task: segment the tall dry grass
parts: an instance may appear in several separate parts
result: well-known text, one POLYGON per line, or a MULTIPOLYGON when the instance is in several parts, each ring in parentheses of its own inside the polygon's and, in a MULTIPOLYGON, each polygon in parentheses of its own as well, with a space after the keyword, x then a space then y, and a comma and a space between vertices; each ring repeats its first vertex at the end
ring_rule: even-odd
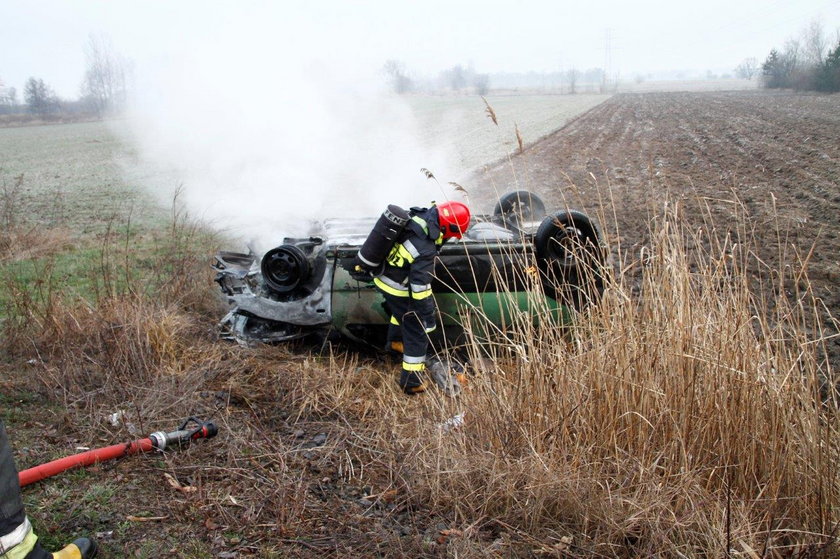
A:
MULTIPOLYGON (((824 356, 827 340, 808 318, 808 307, 820 304, 810 293, 799 262, 769 276, 782 284, 793 273, 803 288, 792 298, 780 296, 770 305, 755 288, 767 270, 757 270, 749 239, 737 231, 688 230, 678 208, 669 210, 651 233, 652 244, 639 261, 623 256, 599 304, 582 311, 573 328, 534 327, 532 320, 518 320, 504 342, 489 345, 474 337, 472 354, 489 356, 490 370, 479 373, 454 409, 465 413, 466 424, 456 431, 441 430, 434 422, 423 422, 415 435, 426 443, 411 446, 406 459, 416 473, 410 483, 417 498, 454 515, 475 534, 512 535, 538 553, 615 556, 801 556, 836 553, 840 507, 840 445, 836 395, 820 389, 835 373, 824 356)), ((443 418, 454 410, 429 403, 426 416, 443 418)))
MULTIPOLYGON (((169 226, 164 230, 133 234, 130 223, 113 223, 98 240, 98 248, 80 250, 77 257, 85 262, 78 277, 69 276, 59 263, 68 260, 62 253, 73 247, 54 252, 41 250, 30 264, 35 273, 24 273, 14 262, 1 268, 6 291, 0 311, 0 344, 12 369, 26 361, 29 370, 28 387, 87 411, 97 410, 92 430, 100 427, 100 410, 133 407, 140 418, 156 416, 165 408, 175 408, 207 379, 226 353, 215 337, 215 317, 222 308, 206 261, 218 242, 215 235, 180 209, 175 199, 169 226), (177 396, 169 390, 193 378, 197 384, 177 396)), ((26 237, 15 232, 31 230, 24 223, 13 223, 10 250, 19 261, 25 259, 26 237)), ((41 228, 37 235, 50 239, 53 231, 41 228)))
POLYGON ((673 203, 651 229, 649 246, 639 255, 613 247, 614 271, 599 303, 580 310, 572 327, 563 327, 543 305, 538 281, 532 281, 533 305, 504 328, 483 322, 481 309, 468 309, 467 351, 472 357, 469 388, 452 400, 433 390, 419 398, 405 398, 395 383, 398 366, 328 347, 322 352, 291 352, 283 348, 243 349, 217 342, 213 326, 220 314, 205 257, 211 253, 200 230, 174 212, 172 227, 146 270, 128 266, 133 246, 116 234, 103 246, 96 297, 84 302, 52 292, 45 281, 42 293, 21 299, 5 322, 4 343, 11 354, 34 360, 32 381, 87 419, 88 434, 108 432, 103 413, 125 408, 142 433, 171 426, 173 420, 194 412, 222 424, 223 436, 198 457, 168 457, 174 473, 188 474, 207 486, 189 522, 203 522, 202 514, 273 549, 290 537, 320 543, 324 517, 345 532, 347 546, 383 552, 349 520, 345 526, 331 507, 370 485, 372 506, 387 495, 389 521, 417 535, 443 518, 450 529, 444 543, 406 539, 377 532, 379 540, 395 543, 391 555, 446 552, 461 557, 510 556, 703 557, 831 556, 838 548, 840 448, 836 398, 820 386, 836 374, 825 357, 825 338, 812 310, 819 304, 808 288, 805 256, 786 255, 784 268, 770 271, 755 259, 748 222, 741 220, 728 230, 692 229, 673 203), (306 459, 297 434, 299 428, 328 434, 326 443, 306 459), (461 413, 465 424, 449 429, 444 422, 461 413), (333 498, 313 502, 313 493, 333 498))
POLYGON ((837 393, 826 389, 837 375, 827 357, 827 339, 813 310, 820 305, 807 284, 806 260, 786 255, 782 269, 770 270, 756 257, 749 222, 742 218, 720 231, 709 219, 704 227, 689 228, 680 204, 666 204, 662 217, 653 222, 648 248, 632 256, 613 246, 614 270, 599 303, 580 310, 572 327, 563 326, 545 304, 535 281, 532 306, 500 331, 497 324, 486 324, 482 309, 465 308, 472 373, 469 388, 457 399, 448 399, 435 392, 410 400, 399 394, 389 372, 331 355, 329 378, 317 367, 303 369, 291 393, 300 416, 325 414, 354 425, 369 452, 366 470, 390 472, 382 491, 395 489, 409 505, 445 517, 460 536, 447 543, 449 551, 463 557, 494 556, 832 557, 837 552, 840 530, 840 445, 837 393), (451 429, 445 421, 463 413, 464 425, 451 429))

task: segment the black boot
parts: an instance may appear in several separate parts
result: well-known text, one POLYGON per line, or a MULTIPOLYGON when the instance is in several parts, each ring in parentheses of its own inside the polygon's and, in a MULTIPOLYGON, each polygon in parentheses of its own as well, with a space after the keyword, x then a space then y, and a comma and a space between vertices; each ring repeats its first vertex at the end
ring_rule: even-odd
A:
POLYGON ((73 543, 69 544, 59 551, 51 553, 44 550, 39 543, 36 542, 35 546, 25 559, 90 559, 95 557, 97 552, 97 547, 94 541, 88 538, 78 538, 73 543))
POLYGON ((427 383, 416 373, 402 370, 399 382, 399 385, 407 395, 415 395, 426 391, 427 387, 427 383))

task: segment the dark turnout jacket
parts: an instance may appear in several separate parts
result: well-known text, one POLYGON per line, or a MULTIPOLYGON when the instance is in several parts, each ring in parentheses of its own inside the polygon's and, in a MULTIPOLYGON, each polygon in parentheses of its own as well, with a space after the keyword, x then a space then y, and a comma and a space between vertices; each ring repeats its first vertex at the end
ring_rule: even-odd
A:
POLYGON ((374 279, 374 283, 384 292, 393 296, 410 298, 412 310, 417 313, 428 330, 434 328, 434 320, 435 306, 431 288, 435 257, 443 241, 438 219, 437 208, 410 208, 411 219, 389 253, 382 275, 374 279))

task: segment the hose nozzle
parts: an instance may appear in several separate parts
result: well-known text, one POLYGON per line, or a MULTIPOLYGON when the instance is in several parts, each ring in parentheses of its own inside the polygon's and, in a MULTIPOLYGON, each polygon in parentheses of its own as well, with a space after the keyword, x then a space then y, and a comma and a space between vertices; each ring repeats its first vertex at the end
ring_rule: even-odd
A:
POLYGON ((193 417, 189 417, 177 430, 167 433, 160 431, 152 433, 149 436, 155 449, 162 451, 169 447, 174 445, 181 446, 185 446, 194 440, 204 438, 211 438, 217 435, 218 429, 216 425, 210 421, 205 422, 193 417), (194 428, 187 428, 190 423, 195 423, 194 428))

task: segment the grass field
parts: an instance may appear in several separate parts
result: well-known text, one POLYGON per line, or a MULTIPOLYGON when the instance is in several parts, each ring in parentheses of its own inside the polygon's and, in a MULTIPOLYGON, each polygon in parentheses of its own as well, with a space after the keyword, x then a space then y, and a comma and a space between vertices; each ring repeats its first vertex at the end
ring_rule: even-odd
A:
MULTIPOLYGON (((177 186, 178 174, 144 167, 128 137, 113 132, 123 124, 115 121, 11 128, 0 128, 0 185, 7 193, 13 187, 15 178, 22 175, 23 181, 15 196, 13 212, 16 219, 35 225, 67 228, 73 237, 101 233, 109 227, 121 226, 131 221, 135 227, 160 226, 170 211, 143 188, 145 184, 177 186)), ((519 150, 514 124, 518 125, 523 141, 528 144, 558 128, 574 117, 608 98, 603 95, 524 95, 491 97, 487 99, 498 115, 498 126, 494 125, 485 112, 486 104, 478 97, 413 96, 405 98, 415 116, 421 144, 449 150, 458 161, 460 173, 466 173, 484 163, 503 158, 519 150)))
MULTIPOLYGON (((137 158, 131 146, 118 139, 105 122, 90 122, 0 129, 0 196, 2 200, 0 244, 0 265, 7 287, 0 294, 0 315, 6 318, 17 301, 95 301, 109 290, 128 288, 128 283, 146 276, 159 266, 162 253, 168 250, 172 226, 184 210, 164 207, 137 182, 127 179, 137 158)), ((142 289, 154 289, 147 281, 142 289)))
POLYGON ((527 145, 561 127, 571 119, 607 99, 609 95, 584 95, 490 95, 486 98, 496 115, 498 124, 494 124, 486 111, 486 106, 479 97, 412 96, 407 99, 417 119, 423 135, 422 144, 429 146, 446 145, 457 157, 460 175, 474 170, 479 166, 518 152, 517 125, 523 141, 527 145))
POLYGON ((139 185, 126 183, 121 167, 133 157, 131 148, 118 140, 111 132, 107 124, 99 122, 25 127, 0 129, 0 184, 6 192, 12 187, 15 177, 23 175, 23 181, 18 194, 20 207, 15 208, 16 217, 22 221, 41 226, 66 228, 73 231, 73 236, 101 233, 112 223, 125 224, 133 213, 137 222, 150 222, 155 214, 151 209, 151 198, 139 185))
MULTIPOLYGON (((80 296, 96 293, 98 278, 103 275, 100 255, 103 244, 119 241, 122 252, 130 248, 134 255, 127 264, 147 268, 171 222, 173 200, 160 200, 150 189, 175 188, 180 182, 178 171, 143 165, 119 121, 8 128, 0 128, 0 192, 3 196, 3 228, 18 231, 14 249, 0 254, 0 263, 8 270, 14 268, 23 285, 33 285, 33 280, 43 274, 48 265, 57 269, 55 292, 80 296)), ((517 122, 525 143, 535 140, 608 97, 604 96, 527 96, 489 97, 500 118, 498 127, 492 124, 485 111, 487 105, 478 97, 406 97, 417 120, 422 144, 445 146, 459 162, 463 174, 484 162, 500 159, 516 151, 517 143, 513 122, 517 122)), ((191 208, 177 207, 176 211, 187 213, 191 208)))

